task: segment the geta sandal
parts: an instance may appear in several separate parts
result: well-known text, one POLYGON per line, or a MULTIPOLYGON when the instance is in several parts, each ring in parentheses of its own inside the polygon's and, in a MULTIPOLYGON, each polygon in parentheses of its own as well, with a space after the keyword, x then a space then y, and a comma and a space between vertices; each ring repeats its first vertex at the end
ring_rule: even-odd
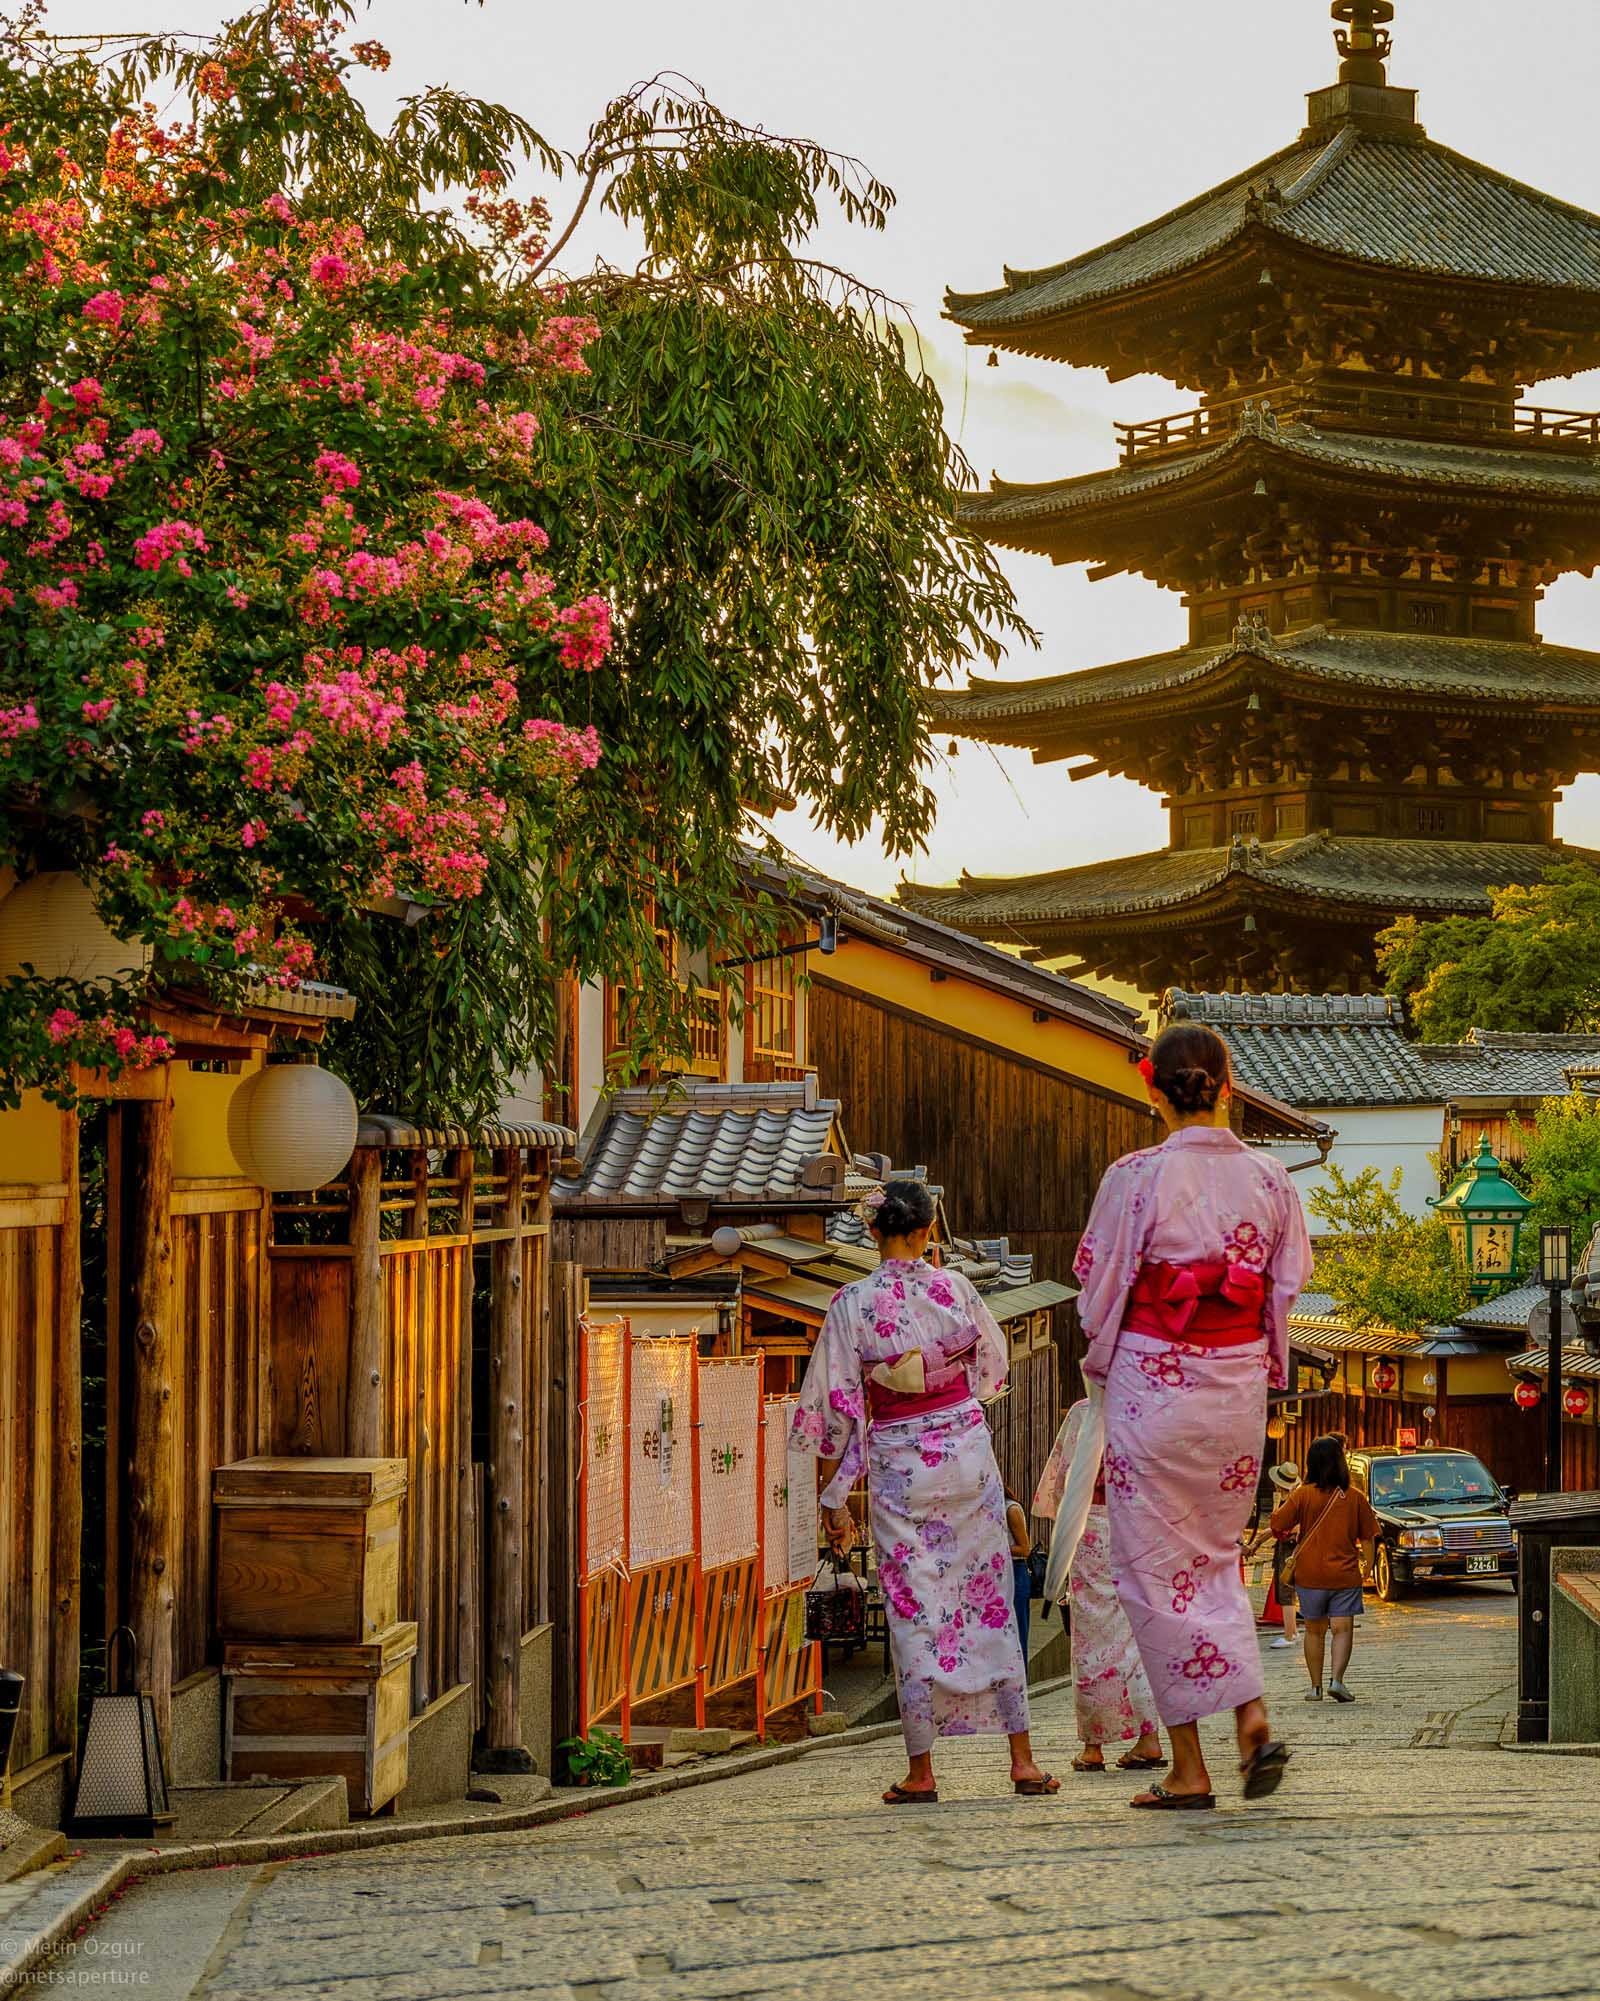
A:
POLYGON ((1135 1809, 1181 1811, 1198 1811, 1215 1809, 1216 1801, 1214 1793, 1196 1794, 1173 1794, 1160 1784, 1154 1784, 1145 1795, 1137 1796, 1128 1803, 1135 1809))
POLYGON ((893 1807, 939 1803, 938 1789, 908 1789, 895 1782, 882 1796, 884 1804, 893 1807))

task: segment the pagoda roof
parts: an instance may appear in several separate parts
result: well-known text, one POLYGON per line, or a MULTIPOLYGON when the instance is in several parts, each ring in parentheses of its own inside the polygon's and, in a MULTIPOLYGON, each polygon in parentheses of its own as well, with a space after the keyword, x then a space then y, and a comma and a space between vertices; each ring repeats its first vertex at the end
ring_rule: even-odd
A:
POLYGON ((1251 410, 1224 441, 1191 452, 1036 485, 995 481, 989 491, 959 496, 962 522, 1001 545, 1052 555, 1057 561, 1084 560, 1098 549, 1074 536, 1073 524, 1080 521, 1087 534, 1094 516, 1116 513, 1158 495, 1178 506, 1230 496, 1262 474, 1345 490, 1376 486, 1388 497, 1542 506, 1568 511, 1600 504, 1600 456, 1388 436, 1362 432, 1324 432, 1307 423, 1279 423, 1271 413, 1251 410))
POLYGON ((942 922, 993 939, 1023 940, 1062 929, 1122 919, 1186 921, 1208 909, 1248 908, 1262 902, 1345 917, 1352 923, 1400 914, 1489 914, 1491 889, 1537 884, 1555 861, 1574 859, 1600 864, 1600 853, 1551 844, 1392 839, 1319 833, 1291 840, 1264 843, 1236 841, 1226 848, 1166 850, 1008 880, 963 875, 958 884, 942 887, 901 884, 900 899, 942 922))
POLYGON ((1004 285, 984 292, 946 294, 946 313, 967 330, 969 341, 1061 358, 1070 335, 1056 323, 1110 302, 1131 303, 1145 290, 1170 290, 1173 279, 1279 248, 1409 276, 1592 296, 1600 293, 1600 219, 1427 138, 1420 128, 1389 134, 1346 122, 1326 138, 1302 139, 1149 224, 1064 262, 1034 270, 1006 269, 1004 285))
POLYGON ((1588 716, 1600 710, 1600 654, 1523 640, 1478 639, 1319 626, 1275 637, 1259 627, 1240 626, 1231 640, 1040 679, 1011 683, 975 675, 966 690, 937 692, 930 700, 935 721, 973 739, 1030 747, 1092 728, 1109 717, 1132 722, 1153 714, 1195 709, 1266 681, 1292 687, 1300 694, 1350 708, 1382 697, 1398 706, 1452 705, 1527 716, 1534 709, 1588 716))

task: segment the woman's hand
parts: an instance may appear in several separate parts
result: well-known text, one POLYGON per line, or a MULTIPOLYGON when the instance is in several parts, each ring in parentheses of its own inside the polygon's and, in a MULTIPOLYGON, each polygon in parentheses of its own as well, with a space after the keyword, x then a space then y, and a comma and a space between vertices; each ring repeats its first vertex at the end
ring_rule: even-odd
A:
POLYGON ((828 1545, 835 1555, 844 1555, 852 1547, 855 1537, 854 1519, 848 1506, 827 1508, 824 1512, 824 1522, 828 1545))

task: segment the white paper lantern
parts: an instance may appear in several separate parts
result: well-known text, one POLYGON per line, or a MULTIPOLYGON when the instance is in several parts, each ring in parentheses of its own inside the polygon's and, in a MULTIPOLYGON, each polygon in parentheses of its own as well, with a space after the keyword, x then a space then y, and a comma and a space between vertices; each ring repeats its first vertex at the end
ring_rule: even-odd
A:
POLYGON ((150 948, 141 941, 119 939, 96 911, 89 883, 72 871, 50 871, 27 878, 0 902, 0 977, 17 976, 30 964, 40 978, 88 981, 144 973, 150 964, 150 948))
POLYGON ((228 1141, 243 1176, 270 1191, 305 1191, 323 1186, 343 1169, 353 1153, 357 1131, 357 1101, 343 1080, 314 1064, 269 1065, 244 1082, 229 1100, 228 1141))

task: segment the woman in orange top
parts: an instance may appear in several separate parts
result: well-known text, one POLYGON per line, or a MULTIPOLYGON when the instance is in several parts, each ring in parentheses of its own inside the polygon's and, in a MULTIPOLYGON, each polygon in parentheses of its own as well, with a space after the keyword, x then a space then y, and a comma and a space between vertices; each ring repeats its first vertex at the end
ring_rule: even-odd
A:
POLYGON ((1362 1578, 1371 1565, 1379 1524, 1366 1498, 1353 1490, 1341 1440, 1327 1435, 1313 1442, 1307 1455, 1305 1481, 1274 1510, 1270 1523, 1272 1535, 1281 1539, 1298 1532, 1294 1582, 1304 1634, 1305 1661, 1311 1684, 1306 1700, 1322 1701, 1325 1650, 1331 1632, 1332 1671, 1327 1691, 1338 1703, 1355 1700, 1343 1681, 1353 1646, 1354 1619, 1362 1607, 1362 1578))

